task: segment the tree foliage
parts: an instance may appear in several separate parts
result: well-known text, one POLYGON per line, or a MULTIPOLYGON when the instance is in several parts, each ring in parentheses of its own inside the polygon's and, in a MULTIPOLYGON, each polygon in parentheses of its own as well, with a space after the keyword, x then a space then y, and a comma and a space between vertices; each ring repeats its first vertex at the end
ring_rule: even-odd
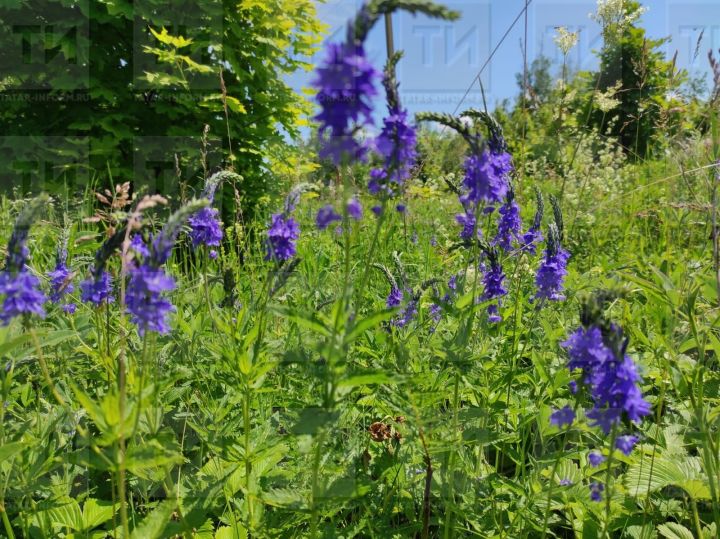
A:
POLYGON ((285 135, 297 136, 311 105, 291 89, 284 78, 290 73, 311 67, 303 60, 315 50, 322 29, 311 0, 175 1, 171 10, 165 0, 100 0, 89 2, 74 0, 33 0, 27 3, 9 2, 0 7, 0 25, 4 43, 0 50, 0 65, 6 66, 0 127, 4 136, 1 146, 6 178, 25 177, 26 188, 66 182, 81 189, 94 172, 120 180, 132 180, 136 188, 143 184, 153 191, 179 195, 177 167, 181 178, 202 185, 203 125, 210 126, 204 149, 209 167, 230 163, 245 181, 234 188, 249 205, 268 189, 270 174, 268 156, 274 146, 284 146, 285 135), (42 176, 43 162, 49 163, 53 174, 42 176))

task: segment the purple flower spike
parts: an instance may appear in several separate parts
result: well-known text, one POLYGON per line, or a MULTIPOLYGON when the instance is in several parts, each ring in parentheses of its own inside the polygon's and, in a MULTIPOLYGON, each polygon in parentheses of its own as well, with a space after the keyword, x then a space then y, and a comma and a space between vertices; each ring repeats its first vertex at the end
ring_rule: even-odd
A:
POLYGON ((26 270, 13 274, 6 271, 0 272, 0 295, 4 296, 0 318, 0 322, 3 326, 7 326, 13 318, 24 315, 34 314, 44 319, 45 313, 43 306, 46 300, 45 295, 41 292, 39 279, 26 270))
POLYGON ((112 281, 108 272, 102 271, 99 275, 95 275, 91 270, 91 276, 80 284, 81 294, 81 298, 83 302, 89 302, 98 306, 105 302, 110 303, 114 302, 114 297, 111 295, 112 291, 112 281))
POLYGON ((631 358, 626 354, 624 345, 617 344, 624 341, 621 328, 614 326, 604 334, 598 326, 577 329, 562 345, 569 353, 568 369, 581 369, 583 376, 582 381, 589 389, 594 405, 592 410, 587 413, 587 417, 593 421, 592 426, 600 426, 605 434, 609 434, 613 426, 619 423, 624 413, 631 421, 637 422, 650 413, 650 405, 644 400, 639 386, 641 379, 631 358))
POLYGON ((359 201, 355 198, 351 198, 347 204, 347 210, 350 217, 356 220, 362 220, 362 207, 359 201))
POLYGON ((74 286, 70 280, 71 275, 72 273, 64 261, 58 261, 54 269, 47 274, 50 279, 50 286, 51 290, 50 299, 53 303, 59 303, 66 294, 71 294, 74 290, 74 286))
POLYGON ((219 246, 223 236, 222 227, 219 218, 219 211, 215 208, 206 206, 190 217, 188 221, 190 228, 190 237, 194 248, 204 245, 211 247, 219 246))
POLYGON ((606 460, 604 456, 601 454, 597 452, 594 451, 588 454, 588 460, 591 466, 593 467, 597 467, 601 464, 606 460))
POLYGON ((174 290, 176 286, 173 278, 167 275, 162 268, 155 268, 148 265, 142 265, 131 271, 128 283, 126 298, 127 309, 131 316, 131 321, 138 326, 138 330, 141 336, 148 330, 164 334, 170 331, 167 321, 168 314, 175 310, 172 304, 161 295, 165 292, 174 290))
POLYGON ((604 490, 604 484, 597 482, 592 482, 590 485, 590 497, 592 501, 597 502, 602 501, 602 494, 604 490))
POLYGON ((537 292, 534 299, 539 299, 543 298, 552 301, 563 301, 565 297, 562 293, 565 277, 567 273, 566 267, 570 254, 559 246, 555 251, 549 245, 545 255, 537 271, 536 280, 537 292))
POLYGON ((296 242, 300 232, 299 225, 295 219, 284 214, 273 214, 271 220, 271 225, 267 233, 267 249, 266 260, 275 260, 279 262, 285 261, 295 256, 296 252, 296 242))
POLYGON ((463 182, 466 192, 461 198, 462 205, 471 204, 476 206, 481 202, 500 203, 506 195, 508 190, 508 175, 512 171, 511 156, 506 152, 494 152, 487 149, 480 154, 469 155, 464 164, 465 173, 463 182))
POLYGON ((522 226, 519 209, 519 207, 514 200, 509 199, 504 205, 500 207, 499 212, 500 216, 498 224, 498 233, 496 237, 493 241, 493 245, 497 245, 505 251, 511 251, 513 248, 513 242, 518 239, 522 226))
POLYGON ((355 131, 361 127, 372 124, 372 98, 378 94, 375 84, 380 75, 367 58, 362 44, 332 43, 327 46, 327 52, 325 60, 317 70, 317 77, 311 82, 318 91, 316 99, 322 109, 315 118, 320 124, 318 134, 322 144, 319 154, 321 158, 332 160, 337 166, 347 159, 360 159, 364 157, 368 147, 354 138, 355 131))
POLYGON ((403 299, 403 293, 401 289, 393 287, 390 292, 387 298, 386 303, 387 308, 393 308, 398 307, 401 303, 403 299))
MULTIPOLYGON (((376 149, 385 158, 384 169, 375 169, 376 181, 381 180, 401 186, 410 177, 411 171, 417 157, 416 144, 417 140, 416 129, 407 121, 408 112, 398 107, 392 107, 383 121, 383 128, 376 141, 376 149)), ((389 191, 393 191, 389 186, 385 186, 389 191)))
POLYGON ((618 437, 615 443, 615 447, 627 456, 631 453, 635 445, 639 439, 637 436, 631 435, 624 435, 618 437))
POLYGON ((575 419, 575 412, 571 407, 566 405, 566 406, 560 409, 553 412, 550 417, 550 423, 560 428, 562 428, 564 425, 571 426, 575 419))
POLYGON ((321 208, 318 212, 316 218, 316 225, 319 230, 325 230, 329 225, 335 221, 340 221, 342 218, 333 208, 331 205, 326 205, 321 208))

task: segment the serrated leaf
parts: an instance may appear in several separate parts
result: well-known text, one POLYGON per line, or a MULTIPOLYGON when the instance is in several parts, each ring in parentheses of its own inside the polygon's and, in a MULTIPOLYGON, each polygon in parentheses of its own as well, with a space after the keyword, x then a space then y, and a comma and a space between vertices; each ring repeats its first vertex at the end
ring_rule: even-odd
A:
POLYGON ((668 522, 658 526, 657 529, 661 536, 667 539, 694 539, 692 532, 682 525, 674 522, 668 522))
POLYGON ((286 508, 291 507, 296 508, 300 508, 305 505, 303 496, 299 491, 280 488, 267 491, 262 494, 262 500, 267 504, 276 507, 282 507, 286 508))
POLYGON ((696 499, 709 499, 710 492, 706 477, 701 468, 700 459, 696 457, 675 458, 671 460, 661 457, 657 457, 654 462, 647 459, 640 463, 632 465, 625 476, 625 483, 632 496, 646 495, 672 485, 683 489, 691 496, 696 499))
POLYGON ((176 507, 175 500, 170 499, 162 502, 148 515, 143 519, 140 523, 131 533, 131 539, 156 539, 164 536, 163 533, 176 507))
POLYGON ((114 510, 112 502, 98 500, 90 498, 85 501, 82 512, 83 528, 84 531, 88 531, 106 522, 112 518, 114 510))

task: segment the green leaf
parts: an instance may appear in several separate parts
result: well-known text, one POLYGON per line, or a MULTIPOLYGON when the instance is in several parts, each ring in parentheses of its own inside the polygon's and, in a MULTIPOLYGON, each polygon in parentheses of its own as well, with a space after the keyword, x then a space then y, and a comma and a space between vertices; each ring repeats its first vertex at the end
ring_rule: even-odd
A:
POLYGON ((385 372, 377 372, 375 373, 370 373, 359 375, 351 376, 343 379, 338 382, 338 387, 352 387, 388 383, 394 381, 385 372))
POLYGON ((84 531, 89 531, 111 519, 113 515, 113 506, 112 502, 98 500, 90 498, 85 501, 82 512, 83 528, 84 531))
POLYGON ((163 533, 170 520, 172 514, 176 508, 176 503, 174 499, 169 499, 162 502, 147 516, 141 522, 131 533, 131 539, 157 539, 164 537, 163 533))
POLYGON ((290 507, 298 509, 304 507, 305 501, 303 494, 296 490, 284 489, 273 489, 262 494, 262 500, 268 505, 286 508, 290 507))
POLYGON ((668 539, 694 539, 693 533, 682 525, 674 522, 668 522, 658 526, 657 529, 661 536, 668 539))
POLYGON ((625 476, 625 483, 631 496, 648 495, 671 485, 681 488, 686 491, 688 495, 695 499, 710 499, 710 491, 706 475, 702 471, 699 457, 686 457, 682 458, 676 456, 672 459, 662 457, 656 457, 654 463, 649 459, 645 459, 640 463, 631 466, 625 476))
POLYGON ((247 539, 247 530, 239 523, 237 523, 233 526, 226 526, 220 527, 217 531, 215 535, 215 539, 247 539))
POLYGON ((344 342, 348 344, 352 342, 368 330, 379 326, 383 322, 392 318, 396 312, 396 309, 385 309, 371 314, 356 323, 348 333, 345 338, 344 342))
POLYGON ((331 330, 320 320, 312 314, 298 311, 287 307, 277 306, 270 306, 271 310, 280 315, 294 322, 300 326, 309 329, 326 337, 331 336, 331 330))
POLYGON ((45 513, 53 526, 59 526, 71 528, 75 531, 81 531, 84 529, 83 522, 83 517, 78 502, 74 500, 69 500, 61 506, 53 507, 45 513))
POLYGON ((29 444, 25 442, 11 442, 0 446, 0 463, 12 457, 24 449, 29 444))

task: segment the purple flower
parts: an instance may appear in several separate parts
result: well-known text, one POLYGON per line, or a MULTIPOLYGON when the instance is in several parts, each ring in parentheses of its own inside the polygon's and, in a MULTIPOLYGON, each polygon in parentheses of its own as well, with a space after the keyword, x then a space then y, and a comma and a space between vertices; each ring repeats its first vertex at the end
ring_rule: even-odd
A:
POLYGON ((615 447, 627 456, 631 453, 633 449, 639 438, 633 435, 624 435, 616 438, 615 447))
POLYGON ((432 247, 436 247, 437 245, 437 239, 435 235, 431 236, 431 237, 429 242, 432 247))
POLYGON ((341 216, 337 213, 335 211, 331 205, 326 205, 321 208, 318 212, 316 218, 316 225, 319 230, 325 230, 332 222, 342 220, 341 216))
POLYGON ((576 394, 578 389, 577 384, 578 383, 574 380, 571 380, 568 385, 571 393, 574 394, 576 394))
POLYGON ((139 255, 146 257, 150 256, 150 252, 143 239, 140 234, 134 234, 131 239, 130 248, 132 250, 139 255))
POLYGON ((466 158, 464 166, 465 172, 463 182, 466 192, 460 200, 463 205, 471 204, 477 206, 481 202, 498 203, 502 201, 508 191, 508 181, 507 177, 512 170, 511 157, 507 152, 495 152, 487 149, 479 154, 473 154, 466 158))
POLYGON ((110 275, 106 270, 97 275, 92 270, 90 277, 84 281, 80 283, 81 295, 82 302, 90 302, 98 306, 105 302, 111 303, 115 300, 112 294, 112 281, 110 275))
POLYGON ((543 240, 543 236, 540 230, 532 227, 522 235, 521 244, 522 250, 534 255, 536 252, 536 245, 543 240))
MULTIPOLYGON (((499 298, 507 294, 507 290, 503 284, 505 276, 501 266, 494 255, 491 259, 489 269, 483 275, 482 281, 484 289, 480 300, 485 301, 499 298)), ((502 320, 498 313, 498 304, 493 304, 488 307, 489 322, 496 323, 502 320)))
POLYGON ((462 226, 463 228, 460 233, 460 238, 466 240, 471 240, 475 234, 479 238, 483 235, 478 227, 476 231, 476 219, 474 213, 467 211, 463 213, 455 215, 456 222, 462 226))
POLYGON ((499 308, 498 304, 492 304, 487 307, 488 319, 489 323, 498 323, 502 321, 502 317, 499 313, 499 308))
POLYGON ((378 205, 376 205, 372 207, 371 210, 376 216, 380 216, 382 212, 382 207, 378 205))
POLYGON ((173 278, 167 275, 163 269, 144 264, 131 270, 129 277, 126 296, 126 303, 127 309, 131 316, 131 321, 138 326, 138 330, 141 336, 148 330, 164 334, 170 331, 167 321, 167 317, 169 313, 175 310, 172 304, 163 297, 163 293, 175 289, 175 282, 173 278))
POLYGON ((441 313, 442 309, 441 309, 440 305, 434 303, 430 305, 429 310, 429 314, 432 319, 436 324, 440 322, 441 317, 441 313))
POLYGON ((54 269, 47 274, 50 280, 50 290, 51 288, 50 300, 55 303, 59 303, 66 294, 71 294, 74 290, 74 286, 71 281, 71 272, 64 261, 58 260, 54 269))
POLYGON ((67 314, 74 314, 76 311, 76 304, 74 303, 67 303, 62 306, 62 310, 67 314))
POLYGON ((217 251, 213 249, 214 250, 210 250, 209 254, 209 258, 212 260, 213 260, 217 259, 218 255, 218 253, 217 251))
POLYGON ((401 203, 402 204, 397 204, 396 209, 397 212, 401 213, 401 214, 406 212, 406 205, 401 203))
POLYGON ((397 318, 392 321, 392 325, 396 327, 401 328, 406 326, 414 319, 417 314, 417 310, 418 302, 415 298, 411 298, 407 303, 400 313, 397 318))
POLYGON ((597 452, 594 451, 588 454, 588 460, 591 466, 593 467, 597 467, 605 461, 605 457, 601 454, 597 452))
POLYGON ((347 204, 347 210, 350 217, 356 220, 362 220, 362 207, 359 201, 355 198, 351 198, 347 204))
POLYGON ((220 221, 218 216, 220 211, 207 205, 190 217, 188 221, 191 230, 189 234, 194 248, 204 245, 209 246, 218 246, 223 237, 223 233, 220 221))
POLYGON ((570 486, 574 483, 570 480, 571 479, 565 478, 561 480, 559 484, 562 486, 570 486))
POLYGON ((650 405, 643 399, 639 384, 641 380, 633 361, 625 352, 625 345, 621 329, 615 325, 605 334, 596 326, 591 326, 587 329, 579 328, 561 345, 568 350, 569 357, 568 368, 583 370, 583 383, 589 387, 594 406, 592 410, 587 413, 587 417, 593 420, 592 426, 599 426, 608 435, 614 425, 618 424, 624 414, 632 421, 637 422, 650 413, 650 405))
MULTIPOLYGON (((416 132, 414 127, 407 122, 407 111, 396 106, 390 108, 388 116, 384 117, 382 130, 376 141, 376 147, 378 151, 385 159, 384 164, 383 175, 376 173, 375 179, 379 184, 381 179, 401 186, 410 176, 411 170, 417 156, 416 147, 416 132)), ((385 188, 390 189, 386 184, 385 188)))
POLYGON ((553 412, 550 417, 550 423, 560 428, 562 428, 564 425, 571 426, 575 419, 575 412, 571 407, 566 405, 566 406, 560 409, 553 412))
POLYGON ((317 70, 317 76, 312 82, 313 86, 318 89, 317 100, 321 108, 320 113, 314 117, 320 123, 318 134, 322 144, 319 154, 322 159, 330 159, 338 166, 345 158, 356 159, 364 157, 367 147, 354 139, 356 129, 372 123, 372 97, 378 94, 375 82, 379 75, 367 58, 362 43, 332 43, 327 46, 327 57, 317 70))
POLYGON ((590 497, 592 501, 597 502, 602 501, 602 493, 604 490, 604 484, 597 482, 592 482, 590 485, 590 497))
POLYGON ((538 269, 536 275, 537 294, 533 298, 538 299, 544 298, 553 301, 560 301, 565 299, 565 296, 561 294, 564 283, 564 279, 567 274, 566 265, 569 257, 569 253, 558 246, 556 249, 552 249, 550 244, 545 252, 545 256, 538 269))
POLYGON ((398 307, 401 303, 403 299, 403 294, 402 290, 396 287, 392 287, 389 295, 386 300, 386 305, 388 309, 398 307))
POLYGON ((518 205, 514 200, 509 197, 504 205, 500 207, 499 211, 500 217, 498 223, 498 233, 492 243, 494 245, 499 245, 504 251, 511 251, 513 248, 513 241, 517 239, 521 230, 522 226, 518 205))
POLYGON ((4 326, 8 325, 12 319, 18 316, 34 314, 44 318, 45 314, 43 307, 47 297, 40 291, 40 284, 39 279, 26 270, 19 271, 13 274, 6 270, 0 272, 0 295, 4 296, 0 318, 0 323, 4 326))
POLYGON ((295 219, 285 214, 273 214, 271 218, 271 225, 267 233, 267 249, 266 260, 275 260, 282 263, 296 255, 296 241, 299 236, 299 225, 295 219))

